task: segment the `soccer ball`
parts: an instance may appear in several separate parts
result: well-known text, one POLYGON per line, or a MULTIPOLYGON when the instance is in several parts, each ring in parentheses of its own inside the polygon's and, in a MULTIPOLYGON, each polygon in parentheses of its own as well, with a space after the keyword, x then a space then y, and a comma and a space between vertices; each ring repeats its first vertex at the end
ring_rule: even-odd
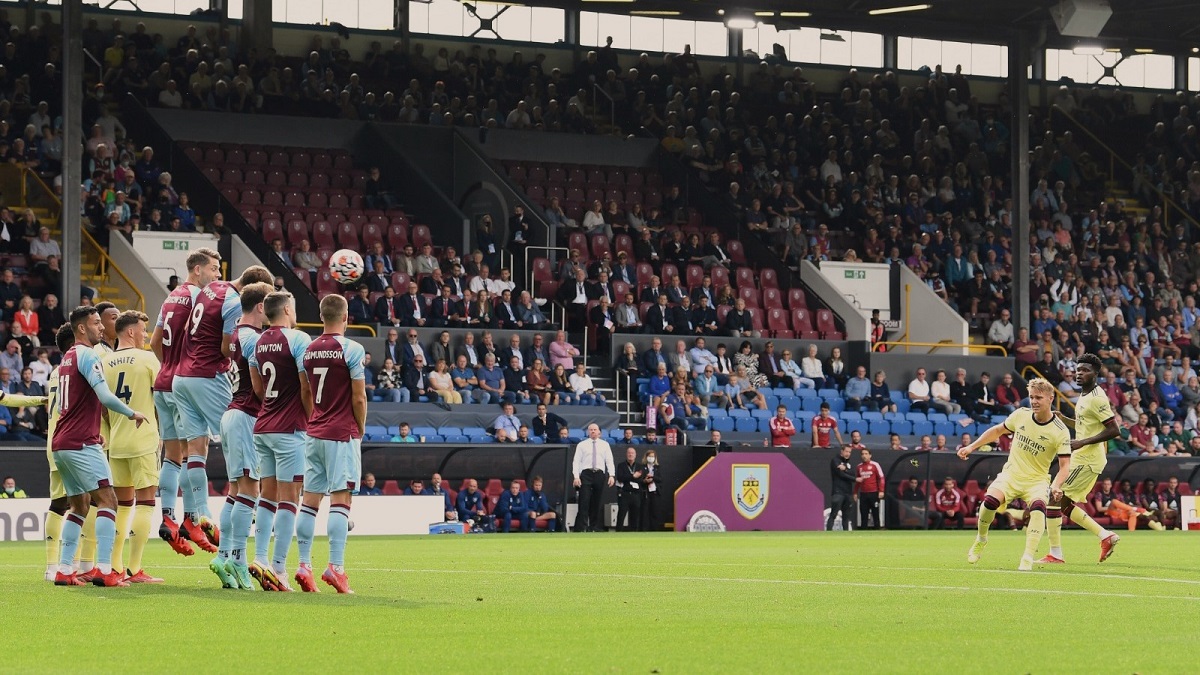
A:
POLYGON ((335 252, 329 260, 329 271, 332 278, 340 284, 347 285, 358 283, 364 275, 365 265, 362 256, 356 251, 349 249, 342 249, 335 252))

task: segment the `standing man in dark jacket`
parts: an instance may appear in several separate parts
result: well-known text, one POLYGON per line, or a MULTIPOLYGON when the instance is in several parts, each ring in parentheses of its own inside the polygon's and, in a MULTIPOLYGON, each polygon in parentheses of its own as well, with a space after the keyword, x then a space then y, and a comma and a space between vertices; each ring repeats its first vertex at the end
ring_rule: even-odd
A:
POLYGON ((831 494, 830 511, 826 524, 826 530, 831 530, 837 514, 841 513, 843 530, 850 531, 853 520, 853 496, 856 479, 855 471, 850 459, 851 453, 851 445, 843 445, 839 455, 831 460, 832 489, 831 494))
POLYGON ((641 478, 643 474, 641 467, 637 464, 637 451, 632 447, 628 447, 626 454, 626 461, 618 464, 616 468, 616 482, 619 487, 617 525, 618 531, 637 531, 641 512, 641 478), (630 523, 626 526, 626 516, 629 516, 630 523))

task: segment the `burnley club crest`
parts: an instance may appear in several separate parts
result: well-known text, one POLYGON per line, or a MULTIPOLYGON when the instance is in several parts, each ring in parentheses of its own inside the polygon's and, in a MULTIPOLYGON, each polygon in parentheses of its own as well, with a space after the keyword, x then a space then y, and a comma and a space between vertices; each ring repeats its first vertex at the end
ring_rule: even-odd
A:
POLYGON ((753 519, 761 515, 766 505, 769 493, 769 465, 763 464, 733 464, 732 469, 732 497, 736 510, 747 519, 753 519))

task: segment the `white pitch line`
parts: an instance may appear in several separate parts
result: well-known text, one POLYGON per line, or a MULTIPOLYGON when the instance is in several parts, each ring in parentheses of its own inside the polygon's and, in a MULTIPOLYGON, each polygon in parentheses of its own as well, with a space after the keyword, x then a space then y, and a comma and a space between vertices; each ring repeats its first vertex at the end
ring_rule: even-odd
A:
MULTIPOLYGON (((1200 597, 1193 597, 1174 595, 1148 595, 1140 593, 1122 593, 1066 590, 1058 589, 1006 588, 942 585, 899 584, 791 579, 769 579, 738 577, 714 577, 605 573, 534 571, 506 571, 402 568, 352 568, 352 571, 419 574, 490 575, 630 580, 708 582, 782 585, 929 591, 982 592, 1105 598, 1200 601, 1200 597)), ((159 565, 154 569, 184 569, 199 570, 203 567, 186 565, 159 565)), ((40 569, 37 565, 3 564, 2 568, 40 569)), ((928 569, 942 571, 936 568, 890 568, 895 569, 928 569)), ((851 569, 872 569, 855 567, 844 566, 851 569)), ((1005 570, 991 570, 1001 572, 1005 570)))

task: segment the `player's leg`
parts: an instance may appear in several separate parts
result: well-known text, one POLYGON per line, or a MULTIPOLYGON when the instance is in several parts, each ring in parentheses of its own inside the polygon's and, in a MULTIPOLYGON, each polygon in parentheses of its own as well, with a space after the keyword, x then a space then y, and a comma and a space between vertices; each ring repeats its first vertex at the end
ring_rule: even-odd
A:
POLYGON ((246 553, 247 545, 259 491, 260 466, 258 454, 254 444, 253 426, 255 419, 240 410, 227 410, 222 419, 222 440, 230 486, 229 493, 233 500, 228 527, 222 526, 221 544, 228 547, 228 556, 223 567, 237 588, 250 591, 253 587, 246 553))
POLYGON ((327 467, 330 467, 330 509, 327 525, 327 531, 330 549, 328 565, 321 579, 335 588, 338 593, 352 593, 345 570, 345 553, 350 523, 351 494, 359 485, 361 474, 361 450, 360 441, 353 439, 347 442, 328 442, 327 467))
POLYGON ((988 540, 988 533, 997 511, 1006 500, 1004 490, 1006 486, 1002 473, 988 489, 981 504, 978 516, 976 539, 968 551, 968 562, 973 564, 979 560, 988 540))
POLYGON ((207 552, 216 552, 215 542, 219 541, 219 531, 208 512, 207 501, 207 454, 210 434, 220 434, 220 419, 228 406, 230 395, 227 381, 220 383, 217 378, 177 377, 173 384, 175 400, 181 424, 180 437, 186 440, 187 454, 184 483, 189 487, 184 492, 184 519, 180 526, 188 538, 207 552))
MULTIPOLYGON (((54 581, 55 585, 65 586, 86 585, 87 582, 78 579, 73 566, 74 557, 80 541, 84 520, 90 508, 90 498, 87 492, 68 496, 69 510, 64 519, 61 534, 62 539, 58 567, 54 581)), ((60 473, 64 473, 64 468, 60 462, 60 473)), ((70 483, 69 478, 66 482, 70 483)))
POLYGON ((306 437, 301 433, 293 434, 272 434, 275 438, 277 453, 276 459, 278 502, 274 525, 275 539, 271 560, 272 568, 286 587, 286 562, 294 535, 305 471, 305 447, 306 437))
MULTIPOLYGON (((147 487, 139 488, 135 491, 135 503, 130 538, 129 575, 127 580, 133 583, 162 583, 162 579, 147 574, 144 570, 143 562, 145 549, 151 535, 153 514, 156 505, 155 496, 158 488, 155 484, 147 487)), ((152 460, 157 456, 151 456, 152 460)))
MULTIPOLYGON (((159 498, 164 518, 160 537, 166 529, 172 538, 177 537, 176 512, 180 482, 180 475, 185 458, 186 446, 180 439, 178 412, 172 392, 161 392, 156 391, 153 395, 163 447, 163 459, 157 483, 159 487, 159 498)), ((171 541, 167 536, 163 536, 164 540, 171 541)))
POLYGON ((1046 528, 1047 508, 1045 497, 1037 496, 1042 491, 1038 490, 1025 495, 1032 498, 1029 509, 1029 523, 1027 527, 1026 546, 1018 568, 1023 571, 1031 570, 1036 552, 1046 528))
POLYGON ((259 461, 261 477, 254 521, 255 535, 255 554, 249 566, 249 572, 260 584, 263 590, 271 591, 278 590, 274 574, 271 570, 269 556, 271 539, 277 508, 278 490, 275 453, 268 434, 254 435, 254 448, 259 461))
POLYGON ((1064 562, 1061 542, 1063 503, 1066 499, 1065 495, 1059 500, 1051 501, 1047 504, 1046 525, 1045 533, 1049 544, 1049 553, 1037 561, 1041 563, 1056 564, 1064 562))
POLYGON ((96 522, 96 503, 90 499, 88 512, 85 518, 80 537, 80 544, 77 550, 76 566, 85 582, 90 582, 95 573, 95 566, 97 551, 97 541, 95 532, 96 522))
POLYGON ((322 439, 308 438, 305 447, 305 474, 303 484, 303 496, 296 522, 296 535, 299 558, 298 569, 294 577, 303 592, 318 592, 312 569, 312 550, 316 526, 316 517, 325 494, 329 489, 329 472, 327 468, 326 444, 331 442, 322 439))
MULTIPOLYGON (((135 503, 135 490, 131 484, 126 486, 114 487, 117 503, 115 526, 115 535, 111 557, 113 569, 124 574, 127 568, 124 564, 124 556, 125 542, 131 532, 135 503)), ((119 462, 124 464, 125 460, 114 460, 114 482, 122 483, 126 482, 117 478, 116 466, 119 462)))
POLYGON ((58 568, 62 529, 65 515, 68 511, 69 505, 60 475, 56 468, 51 470, 49 478, 51 498, 45 521, 45 547, 46 561, 45 580, 54 581, 58 568))

